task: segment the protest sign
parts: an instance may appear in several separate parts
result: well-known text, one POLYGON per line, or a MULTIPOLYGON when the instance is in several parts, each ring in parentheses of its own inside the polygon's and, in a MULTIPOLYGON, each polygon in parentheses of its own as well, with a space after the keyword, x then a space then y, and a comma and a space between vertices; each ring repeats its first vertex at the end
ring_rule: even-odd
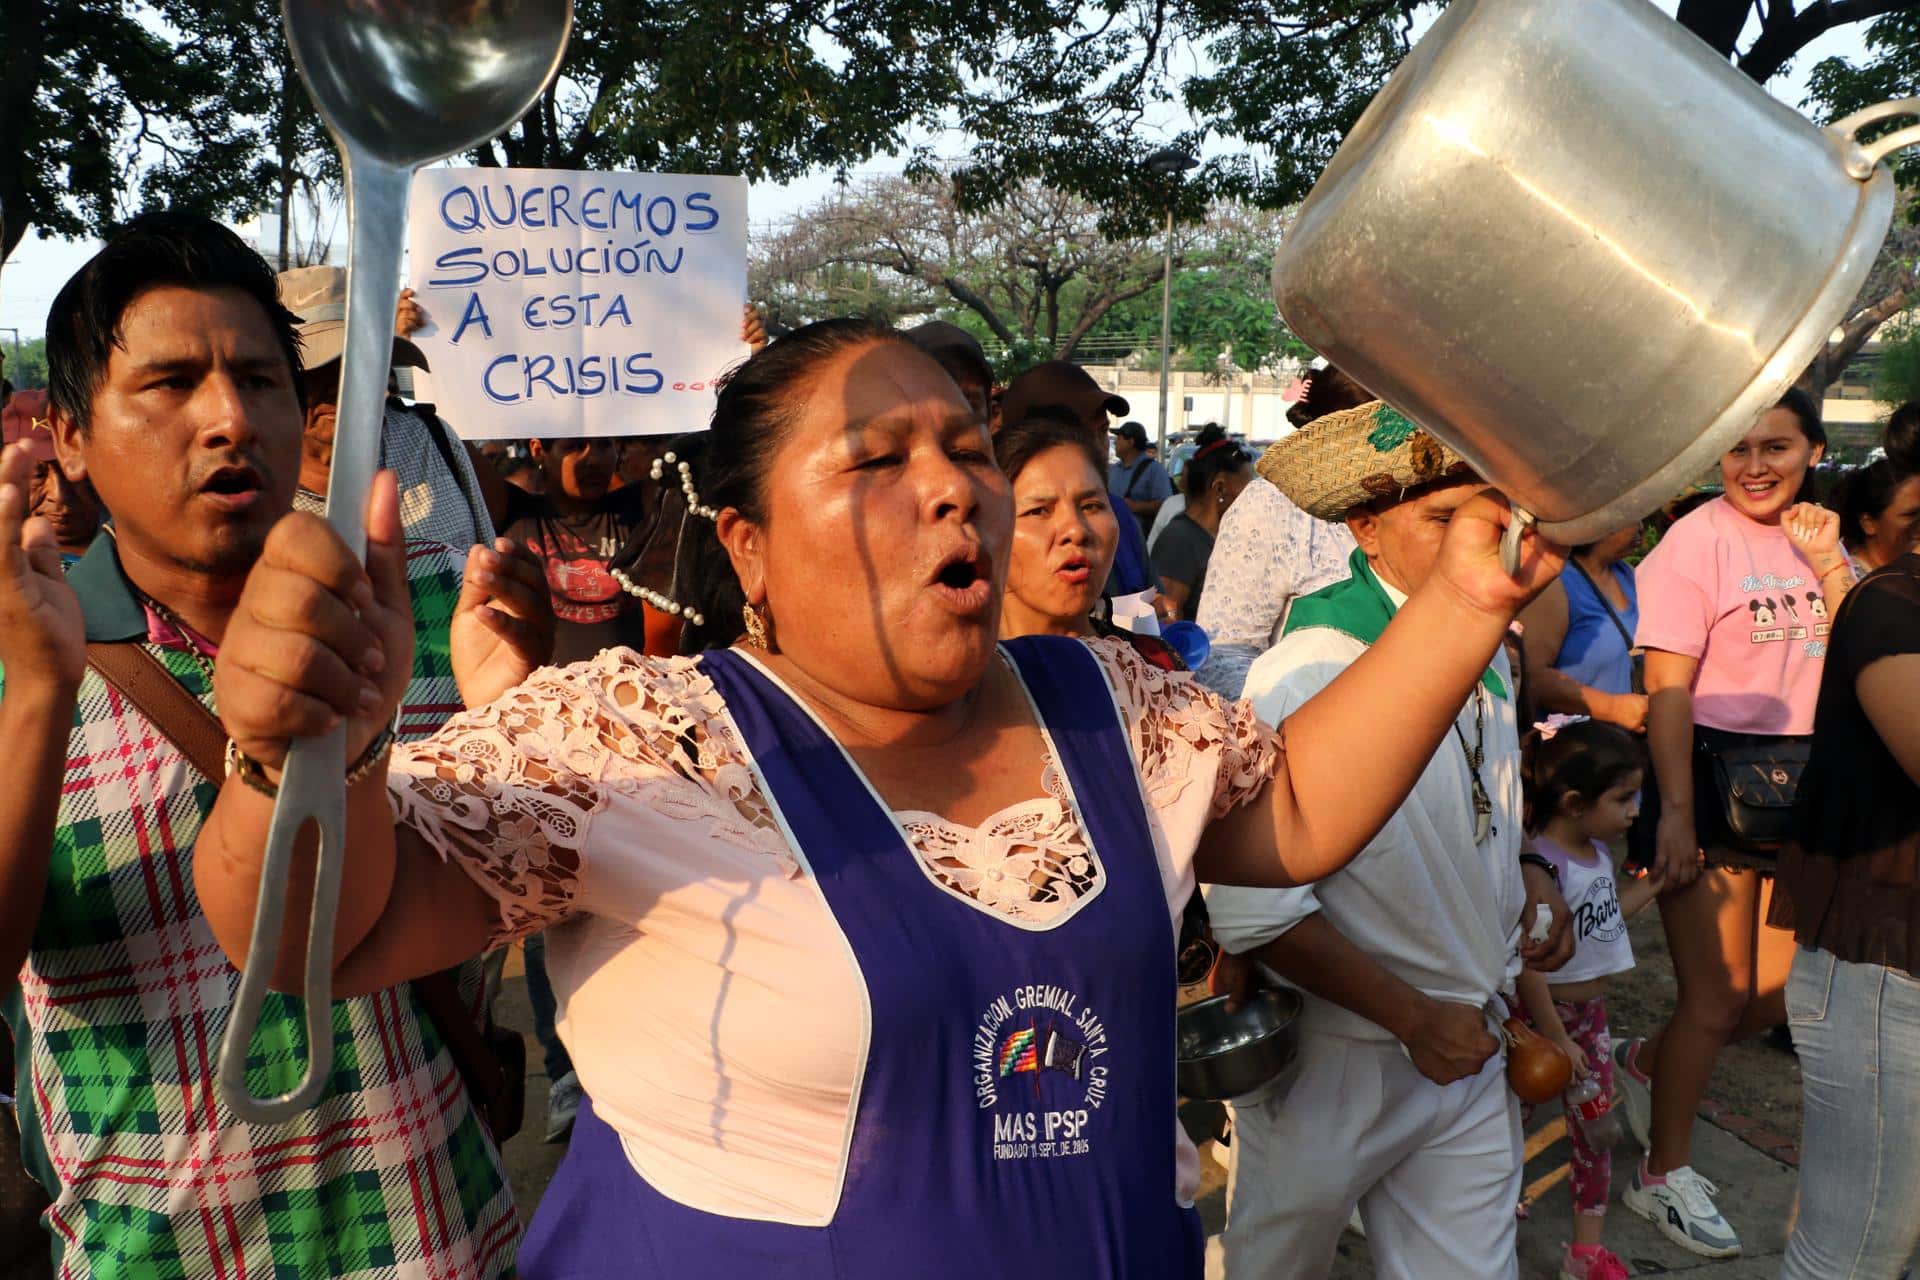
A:
POLYGON ((740 336, 746 281, 746 182, 739 178, 498 168, 435 168, 415 175, 409 213, 409 280, 430 321, 415 337, 432 368, 415 386, 459 433, 468 439, 600 436, 677 433, 705 427, 712 413, 714 378, 749 354, 740 336))

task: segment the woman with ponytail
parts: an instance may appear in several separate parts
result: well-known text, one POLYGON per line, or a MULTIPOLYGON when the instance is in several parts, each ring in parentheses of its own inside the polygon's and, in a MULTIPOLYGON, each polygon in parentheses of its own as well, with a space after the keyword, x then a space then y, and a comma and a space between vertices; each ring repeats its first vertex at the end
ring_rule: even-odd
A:
MULTIPOLYGON (((377 762, 349 791, 348 894, 336 933, 336 984, 342 993, 386 987, 543 927, 566 1040, 589 1100, 518 1259, 526 1280, 648 1275, 957 1280, 1018 1266, 1044 1275, 1199 1280, 1198 1159, 1174 1114, 1175 927, 1198 879, 1267 887, 1307 883, 1343 866, 1405 799, 1524 601, 1559 570, 1559 554, 1530 538, 1518 580, 1499 566, 1505 504, 1479 495, 1455 513, 1432 580, 1401 607, 1368 656, 1289 717, 1286 744, 1250 710, 1149 665, 1118 641, 1046 634, 999 641, 1015 510, 985 427, 940 365, 896 333, 861 321, 824 321, 777 340, 723 379, 705 445, 662 457, 662 476, 681 496, 680 598, 649 584, 681 617, 698 656, 651 659, 620 648, 566 668, 547 668, 424 743, 377 762)), ((272 803, 230 781, 202 833, 205 908, 237 955, 244 948, 272 803)), ((287 628, 225 645, 219 659, 248 673, 286 669, 271 656, 292 644, 339 658, 336 614, 302 612, 332 589, 281 565, 242 604, 287 628)), ((229 731, 268 761, 328 690, 249 674, 221 685, 229 731)), ((393 712, 347 708, 351 759, 393 712)), ((334 584, 383 602, 395 589, 378 555, 371 580, 334 584)))

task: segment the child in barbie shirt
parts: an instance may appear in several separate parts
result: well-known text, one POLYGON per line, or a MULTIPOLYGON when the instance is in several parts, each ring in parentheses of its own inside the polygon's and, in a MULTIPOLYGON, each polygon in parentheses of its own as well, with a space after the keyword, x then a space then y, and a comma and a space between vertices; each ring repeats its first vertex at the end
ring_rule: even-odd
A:
MULTIPOLYGON (((1638 810, 1645 755, 1636 737, 1609 723, 1584 719, 1540 729, 1525 746, 1528 827, 1533 848, 1555 865, 1577 940, 1574 957, 1550 977, 1527 969, 1518 980, 1524 1017, 1573 1061, 1576 1082, 1595 1076, 1602 1100, 1612 1097, 1612 1062, 1605 999, 1609 979, 1634 967, 1625 921, 1652 901, 1661 884, 1649 876, 1618 890, 1608 843, 1623 838, 1638 810)), ((1611 1185, 1611 1155, 1576 1118, 1571 1084, 1567 1103, 1574 1223, 1561 1268, 1561 1280, 1620 1280, 1630 1274, 1617 1256, 1600 1243, 1611 1185)))

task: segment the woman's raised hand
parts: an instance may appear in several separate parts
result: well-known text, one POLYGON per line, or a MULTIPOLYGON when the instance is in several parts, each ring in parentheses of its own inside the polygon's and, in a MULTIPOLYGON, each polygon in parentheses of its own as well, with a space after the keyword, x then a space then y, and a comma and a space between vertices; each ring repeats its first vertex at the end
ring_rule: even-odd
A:
POLYGON ((84 625, 79 601, 65 580, 53 531, 45 520, 29 516, 31 489, 35 464, 26 447, 17 444, 0 453, 0 557, 0 659, 9 691, 34 682, 71 692, 79 684, 86 660, 84 625))
POLYGON ((217 706, 229 735, 246 755, 273 769, 283 764, 290 738, 322 735, 345 719, 348 725, 346 762, 359 756, 395 715, 412 670, 413 624, 395 477, 384 470, 376 478, 367 501, 368 562, 364 569, 326 521, 308 513, 292 512, 275 525, 249 575, 220 647, 215 676, 217 706))
POLYGON ((486 705, 524 681, 533 671, 551 661, 556 623, 543 564, 531 551, 507 538, 497 538, 492 549, 476 545, 470 552, 451 628, 451 661, 463 701, 470 708, 486 705))
POLYGON ((1522 536, 1519 572, 1510 575, 1502 563, 1500 545, 1509 523, 1515 518, 1507 498, 1488 488, 1454 511, 1433 574, 1472 606, 1492 615, 1509 618, 1556 579, 1565 563, 1566 549, 1543 538, 1531 527, 1522 536))
POLYGON ((1840 521, 1837 513, 1816 503, 1802 502, 1789 507, 1781 516, 1781 528, 1797 551, 1818 571, 1825 571, 1837 563, 1841 557, 1840 542, 1840 521))

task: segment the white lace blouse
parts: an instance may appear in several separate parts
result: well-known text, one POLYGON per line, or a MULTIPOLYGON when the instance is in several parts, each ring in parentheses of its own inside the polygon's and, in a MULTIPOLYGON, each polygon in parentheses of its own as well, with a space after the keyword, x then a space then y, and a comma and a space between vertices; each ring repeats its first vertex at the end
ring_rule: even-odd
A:
MULTIPOLYGON (((389 784, 396 814, 500 904, 499 941, 548 928, 548 968, 561 1004, 559 1028, 598 1114, 621 1134, 632 1163, 662 1193, 711 1213, 812 1224, 831 1217, 863 1036, 859 978, 824 905, 782 837, 744 744, 717 692, 691 659, 651 659, 620 648, 568 668, 547 668, 493 704, 455 718, 434 738, 395 749, 389 784)), ((1092 641, 1124 720, 1143 782, 1170 918, 1177 918, 1194 888, 1193 855, 1207 822, 1262 793, 1279 764, 1279 738, 1242 705, 1141 661, 1123 641, 1092 641)), ((1048 762, 1030 798, 971 828, 922 811, 896 815, 939 885, 1033 928, 1062 915, 1105 874, 1048 762)), ((1181 1193, 1190 1196, 1198 1168, 1189 1148, 1180 1162, 1181 1193)))
POLYGON ((1223 516, 1208 568, 1207 582, 1196 620, 1211 639, 1211 654, 1195 675, 1201 683, 1230 698, 1239 697, 1252 661, 1276 643, 1289 601, 1349 577, 1348 560, 1356 546, 1345 525, 1322 521, 1306 514, 1268 481, 1252 481, 1223 516))

